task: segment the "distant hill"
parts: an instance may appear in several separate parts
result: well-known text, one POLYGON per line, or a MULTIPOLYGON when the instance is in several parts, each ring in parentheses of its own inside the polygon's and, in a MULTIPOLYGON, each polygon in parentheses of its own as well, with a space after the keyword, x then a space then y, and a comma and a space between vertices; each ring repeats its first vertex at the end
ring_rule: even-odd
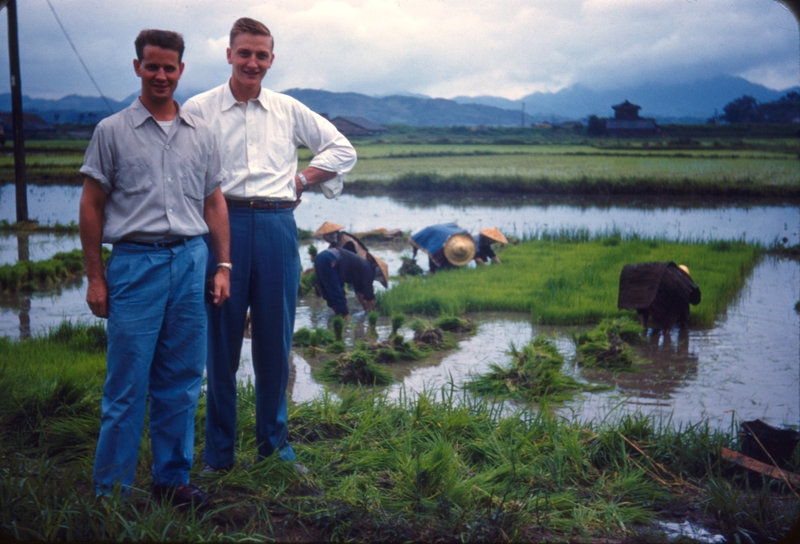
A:
POLYGON ((799 91, 800 87, 777 91, 750 82, 742 78, 729 76, 719 76, 687 84, 648 84, 611 90, 595 91, 579 84, 555 93, 534 93, 515 101, 489 96, 468 97, 460 96, 452 99, 462 104, 473 103, 517 110, 525 103, 526 112, 533 117, 561 116, 581 120, 591 115, 602 117, 613 117, 612 106, 628 100, 642 107, 640 113, 641 117, 653 117, 661 123, 676 122, 701 123, 714 116, 715 112, 722 114, 723 107, 733 100, 744 95, 751 95, 760 102, 774 101, 791 91, 799 91))
MULTIPOLYGON (((282 92, 295 98, 318 113, 325 113, 331 118, 339 116, 354 116, 363 117, 379 124, 406 124, 414 126, 492 125, 497 126, 520 126, 522 122, 521 113, 482 104, 460 104, 452 100, 402 95, 376 97, 355 93, 335 93, 321 90, 299 89, 290 89, 282 92)), ((527 116, 524 124, 529 125, 533 120, 527 116)))
MULTIPOLYGON (((760 102, 771 102, 791 91, 800 91, 800 86, 778 92, 737 77, 720 76, 688 84, 659 85, 653 84, 598 91, 579 85, 554 93, 533 93, 518 101, 493 96, 459 97, 452 99, 433 98, 411 93, 377 97, 356 93, 338 93, 321 90, 291 89, 282 92, 296 98, 318 113, 325 113, 331 118, 339 116, 358 116, 379 124, 405 124, 413 126, 466 126, 481 125, 514 127, 522 124, 522 103, 525 103, 525 124, 544 121, 586 120, 587 116, 613 117, 612 106, 627 100, 641 106, 640 116, 653 117, 660 123, 703 123, 717 113, 721 115, 724 105, 744 95, 751 95, 760 102)), ((35 113, 50 123, 94 123, 110 114, 109 110, 118 111, 129 105, 139 93, 135 92, 121 101, 72 95, 56 100, 36 99, 23 96, 23 110, 35 113)), ((11 111, 10 94, 0 94, 0 111, 11 111)), ((182 103, 197 91, 178 89, 176 99, 182 103)))

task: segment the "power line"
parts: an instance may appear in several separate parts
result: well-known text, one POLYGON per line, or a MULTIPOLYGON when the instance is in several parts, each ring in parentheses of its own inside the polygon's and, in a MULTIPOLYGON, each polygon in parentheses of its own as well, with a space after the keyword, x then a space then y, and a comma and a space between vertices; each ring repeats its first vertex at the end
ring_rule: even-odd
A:
POLYGON ((95 87, 108 108, 109 112, 113 114, 114 111, 98 85, 92 76, 87 66, 78 51, 57 14, 55 9, 50 0, 46 0, 56 20, 63 32, 66 38, 95 87))

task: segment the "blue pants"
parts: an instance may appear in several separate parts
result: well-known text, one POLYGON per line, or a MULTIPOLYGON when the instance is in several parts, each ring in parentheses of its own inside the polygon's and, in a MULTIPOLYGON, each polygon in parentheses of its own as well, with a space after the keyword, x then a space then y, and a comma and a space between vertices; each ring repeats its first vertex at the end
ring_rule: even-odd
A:
MULTIPOLYGON (((293 334, 300 273, 300 261, 297 230, 292 209, 270 210, 228 207, 231 232, 231 297, 219 308, 207 304, 209 329, 208 342, 208 359, 207 410, 204 461, 219 469, 231 465, 235 459, 237 384, 236 373, 239 366, 247 311, 249 307, 251 319, 252 359, 255 377, 256 403, 256 438, 259 458, 266 458, 277 450, 282 460, 290 461, 296 458, 287 440, 287 406, 286 391, 289 375, 289 358, 293 334)), ((216 259, 209 258, 209 274, 215 269, 216 259)))
POLYGON ((322 296, 326 300, 329 307, 333 309, 336 314, 345 316, 349 313, 345 294, 338 269, 335 265, 336 261, 336 255, 329 250, 324 250, 315 257, 314 264, 317 280, 322 296))
POLYGON ((194 436, 194 418, 201 385, 206 354, 206 328, 203 293, 208 250, 200 237, 173 248, 157 248, 121 243, 114 246, 106 271, 109 294, 107 373, 103 391, 101 425, 94 467, 95 492, 99 495, 110 493, 115 484, 120 483, 125 491, 133 484, 149 391, 150 414, 149 419, 153 461, 151 471, 153 483, 160 485, 182 485, 188 483, 193 456, 194 436))

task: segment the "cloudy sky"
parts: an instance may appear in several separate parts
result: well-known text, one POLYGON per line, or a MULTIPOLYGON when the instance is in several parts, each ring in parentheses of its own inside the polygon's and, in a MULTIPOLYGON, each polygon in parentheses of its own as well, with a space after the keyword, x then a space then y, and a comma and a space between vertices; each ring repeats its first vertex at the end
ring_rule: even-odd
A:
MULTIPOLYGON (((533 92, 556 91, 578 83, 599 89, 646 82, 684 82, 721 74, 736 75, 779 91, 800 84, 800 57, 798 22, 784 5, 774 0, 192 0, 49 0, 103 95, 119 100, 140 89, 132 67, 134 37, 141 28, 164 28, 182 32, 187 42, 182 90, 202 91, 225 81, 231 72, 224 57, 231 23, 242 15, 262 20, 276 37, 276 60, 264 83, 275 91, 298 87, 379 95, 408 91, 438 97, 490 95, 516 99, 533 92)), ((32 97, 57 98, 68 94, 99 95, 45 0, 17 0, 23 93, 32 97)), ((0 20, 0 92, 9 92, 6 16, 0 20)))

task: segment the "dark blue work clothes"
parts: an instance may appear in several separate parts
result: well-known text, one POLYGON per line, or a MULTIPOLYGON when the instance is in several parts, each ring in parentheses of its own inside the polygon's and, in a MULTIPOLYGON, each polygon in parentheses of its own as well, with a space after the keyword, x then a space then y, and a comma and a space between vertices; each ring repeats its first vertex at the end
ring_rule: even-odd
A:
POLYGON ((374 300, 373 282, 375 278, 375 269, 371 263, 352 252, 335 248, 331 248, 320 252, 316 257, 314 263, 317 281, 321 292, 328 305, 337 314, 345 316, 349 314, 343 286, 346 283, 351 285, 356 293, 360 294, 367 301, 374 300))
MULTIPOLYGON (((299 254, 297 228, 292 209, 256 209, 229 206, 232 269, 230 277, 231 296, 220 308, 207 303, 209 326, 208 344, 206 440, 204 454, 205 462, 220 469, 234 463, 237 409, 237 378, 247 312, 249 307, 251 319, 252 360, 255 377, 256 405, 256 438, 259 458, 265 458, 277 451, 283 461, 292 461, 296 457, 287 439, 287 405, 286 392, 289 376, 289 356, 291 348, 301 265, 299 254)), ((208 274, 213 274, 216 269, 216 258, 210 250, 208 274)))
POLYGON ((480 234, 472 237, 475 243, 476 249, 475 259, 482 259, 485 263, 497 256, 491 246, 492 240, 480 234))

